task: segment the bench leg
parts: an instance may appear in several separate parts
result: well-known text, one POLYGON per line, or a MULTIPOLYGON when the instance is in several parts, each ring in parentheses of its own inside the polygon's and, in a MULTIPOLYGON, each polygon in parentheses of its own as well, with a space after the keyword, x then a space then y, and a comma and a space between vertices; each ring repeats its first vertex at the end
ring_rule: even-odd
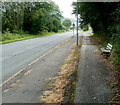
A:
POLYGON ((100 55, 103 55, 103 52, 101 52, 100 55))
POLYGON ((100 55, 103 55, 104 54, 106 60, 109 56, 110 58, 110 53, 104 52, 100 53, 100 55))
POLYGON ((109 56, 110 58, 110 53, 106 53, 106 58, 105 56, 106 60, 109 56))
POLYGON ((106 53, 105 58, 106 59, 108 59, 108 55, 106 53))

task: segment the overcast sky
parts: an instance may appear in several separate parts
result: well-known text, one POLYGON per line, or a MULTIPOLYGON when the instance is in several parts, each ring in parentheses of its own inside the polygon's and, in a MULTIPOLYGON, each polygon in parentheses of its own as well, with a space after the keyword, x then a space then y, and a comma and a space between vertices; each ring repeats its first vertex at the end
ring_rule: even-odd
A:
POLYGON ((63 12, 62 15, 67 18, 75 18, 75 16, 73 15, 71 15, 73 9, 71 5, 73 1, 78 1, 76 0, 53 0, 59 7, 62 12, 63 12))

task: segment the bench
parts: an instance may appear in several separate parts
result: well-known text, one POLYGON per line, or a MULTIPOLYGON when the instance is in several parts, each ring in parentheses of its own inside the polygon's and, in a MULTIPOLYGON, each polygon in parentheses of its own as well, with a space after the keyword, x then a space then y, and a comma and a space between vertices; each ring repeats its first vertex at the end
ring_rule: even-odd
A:
POLYGON ((112 51, 112 47, 113 47, 109 42, 106 47, 107 48, 100 48, 102 52, 101 55, 104 54, 106 54, 106 58, 110 57, 110 52, 112 51))

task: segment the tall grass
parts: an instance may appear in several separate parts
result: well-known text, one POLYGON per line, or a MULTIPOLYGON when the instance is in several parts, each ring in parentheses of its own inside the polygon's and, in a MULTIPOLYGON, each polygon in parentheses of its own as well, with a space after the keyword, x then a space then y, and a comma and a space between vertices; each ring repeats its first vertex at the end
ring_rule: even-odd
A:
POLYGON ((22 33, 19 34, 15 33, 11 33, 8 31, 7 31, 2 34, 2 38, 0 38, 0 44, 5 43, 9 43, 10 42, 22 40, 27 39, 33 38, 40 37, 48 35, 53 35, 54 34, 61 33, 64 31, 60 31, 56 33, 57 32, 46 32, 48 31, 39 32, 39 34, 28 34, 24 33, 20 34, 22 33))
POLYGON ((120 34, 115 34, 114 37, 109 38, 109 40, 107 39, 104 33, 99 33, 95 34, 94 38, 95 37, 99 38, 102 42, 102 46, 106 46, 108 44, 106 43, 111 43, 113 45, 113 49, 112 50, 110 59, 115 63, 115 64, 120 65, 120 34), (114 39, 114 40, 113 41, 113 39, 114 39))

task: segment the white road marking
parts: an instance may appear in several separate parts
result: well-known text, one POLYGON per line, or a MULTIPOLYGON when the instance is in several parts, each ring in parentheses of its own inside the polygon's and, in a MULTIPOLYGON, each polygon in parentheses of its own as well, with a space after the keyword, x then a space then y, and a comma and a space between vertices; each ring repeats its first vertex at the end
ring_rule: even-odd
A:
POLYGON ((61 46, 66 42, 70 40, 71 38, 68 39, 63 41, 59 44, 57 45, 46 53, 41 56, 35 60, 31 63, 29 64, 18 72, 12 76, 4 82, 1 84, 0 83, 0 88, 8 82, 13 79, 20 74, 20 73, 33 64, 43 57, 47 55, 53 51, 61 46))

